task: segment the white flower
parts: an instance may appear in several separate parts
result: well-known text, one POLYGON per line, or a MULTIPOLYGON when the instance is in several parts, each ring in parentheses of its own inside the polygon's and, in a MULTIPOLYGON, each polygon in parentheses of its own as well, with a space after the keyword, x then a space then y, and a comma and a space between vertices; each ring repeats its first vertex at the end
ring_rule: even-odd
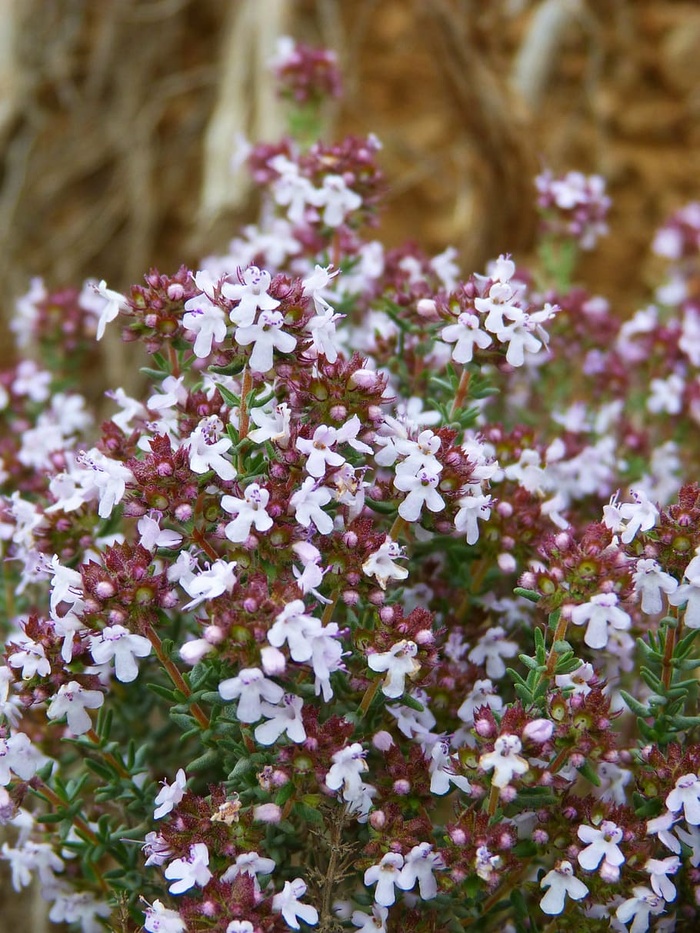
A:
POLYGON ((407 522, 414 522, 419 519, 424 505, 433 513, 441 511, 445 508, 445 502, 436 490, 440 476, 423 468, 416 475, 397 473, 393 481, 394 486, 398 489, 409 493, 399 505, 398 510, 400 516, 407 522))
POLYGON ((618 906, 615 915, 617 919, 623 923, 633 920, 629 933, 645 933, 649 928, 650 916, 663 913, 665 909, 665 901, 646 886, 636 886, 632 889, 634 896, 626 900, 618 906))
POLYGON ((242 921, 234 920, 229 923, 226 929, 226 933, 255 933, 254 927, 252 922, 246 920, 242 921))
POLYGON ((397 853, 389 852, 383 856, 379 864, 372 866, 365 871, 364 878, 364 884, 368 887, 376 883, 375 896, 376 903, 384 907, 391 907, 395 902, 395 888, 399 883, 400 873, 404 863, 403 856, 397 853))
POLYGON ((268 294, 271 283, 270 273, 255 266, 250 266, 240 274, 238 284, 227 281, 223 282, 221 288, 222 295, 226 298, 237 302, 236 306, 230 313, 230 320, 239 327, 245 327, 252 324, 258 311, 274 311, 281 303, 268 294))
POLYGON ((273 410, 269 411, 263 406, 253 408, 250 415, 251 419, 258 427, 249 431, 248 436, 254 443, 261 444, 268 440, 274 442, 284 449, 288 446, 290 435, 290 427, 291 411, 286 402, 275 406, 273 410))
POLYGON ((678 856, 674 855, 661 860, 649 858, 643 868, 649 873, 651 886, 654 892, 668 902, 675 900, 677 892, 675 886, 668 876, 677 872, 681 866, 681 862, 678 856))
POLYGON ((381 688, 384 695, 390 698, 399 698, 405 691, 405 677, 413 678, 420 669, 421 665, 416 659, 418 648, 414 641, 402 640, 393 645, 389 651, 380 653, 375 653, 368 655, 367 662, 370 669, 376 672, 387 672, 381 688))
POLYGON ((662 611, 663 605, 661 593, 668 595, 672 594, 678 589, 678 581, 671 575, 663 571, 658 562, 653 559, 640 559, 636 563, 636 569, 633 575, 635 594, 641 598, 641 607, 643 612, 654 615, 662 611))
POLYGON ((104 695, 101 691, 85 689, 78 682, 72 681, 61 686, 51 700, 47 712, 47 718, 51 720, 58 719, 66 716, 68 728, 74 735, 81 735, 92 728, 92 721, 86 709, 98 709, 103 705, 104 695))
POLYGON ((97 900, 94 895, 88 892, 62 893, 54 887, 51 896, 56 898, 49 913, 49 919, 54 923, 60 923, 73 924, 80 923, 83 933, 97 933, 105 927, 96 920, 96 916, 105 919, 112 914, 112 906, 106 902, 97 900))
POLYGON ((0 787, 5 787, 11 782, 11 770, 21 779, 27 781, 34 775, 45 759, 41 754, 32 744, 26 733, 18 732, 7 738, 0 738, 0 787))
POLYGON ((403 548, 388 535, 377 551, 371 553, 362 564, 362 569, 366 576, 374 576, 382 590, 386 589, 387 582, 391 579, 402 580, 408 576, 408 569, 398 566, 395 561, 403 557, 403 548))
POLYGON ((249 361, 251 371, 259 373, 267 373, 273 366, 273 349, 283 353, 290 353, 295 349, 297 341, 295 337, 282 329, 284 318, 279 311, 262 311, 256 323, 252 323, 244 327, 239 326, 235 332, 235 341, 242 346, 254 345, 249 361))
POLYGON ((464 496, 458 500, 459 510, 455 517, 455 530, 461 534, 466 533, 467 544, 473 545, 479 540, 479 531, 478 520, 487 521, 491 514, 491 496, 471 493, 464 496))
POLYGON ((236 478, 236 471, 231 461, 222 456, 232 447, 232 441, 226 436, 214 441, 214 431, 211 423, 206 418, 184 442, 183 446, 188 449, 190 468, 193 472, 201 475, 213 470, 223 481, 230 481, 236 478))
POLYGON ((185 591, 194 598, 184 606, 185 611, 196 607, 206 600, 213 599, 227 592, 231 592, 236 583, 234 572, 238 562, 227 562, 220 559, 215 561, 208 569, 189 578, 182 578, 180 582, 185 591))
POLYGON ((1 850, 3 859, 10 863, 12 875, 12 887, 18 892, 32 883, 32 872, 36 871, 44 890, 55 888, 58 883, 54 873, 64 871, 64 861, 56 854, 48 843, 38 843, 28 840, 23 844, 13 848, 4 842, 1 850))
POLYGON ((666 811, 659 816, 648 821, 646 833, 656 835, 660 842, 676 854, 680 854, 681 850, 680 840, 670 831, 678 818, 671 811, 666 811))
POLYGON ((8 655, 8 665, 14 669, 22 668, 22 680, 28 680, 35 676, 45 677, 51 673, 51 666, 49 661, 46 657, 44 648, 40 643, 36 643, 27 636, 20 636, 16 638, 11 638, 9 644, 18 646, 20 650, 8 655))
POLYGON ((440 333, 441 339, 447 343, 454 343, 455 345, 452 351, 452 359, 456 362, 464 364, 472 361, 474 346, 484 349, 492 343, 492 337, 487 333, 479 329, 480 320, 477 315, 468 312, 464 312, 459 315, 456 323, 446 326, 440 333))
POLYGON ((221 500, 222 508, 236 517, 226 525, 225 532, 228 539, 234 543, 244 543, 250 534, 251 525, 259 532, 267 531, 273 526, 273 521, 266 510, 270 495, 268 490, 255 482, 246 487, 243 499, 228 495, 224 495, 221 500))
POLYGON ((186 933, 186 926, 185 922, 177 911, 165 907, 160 900, 155 900, 152 905, 147 908, 145 912, 144 930, 148 931, 148 933, 186 933))
POLYGON ((159 523, 160 515, 157 511, 153 511, 141 517, 137 525, 140 536, 140 545, 146 549, 152 551, 159 547, 175 549, 182 543, 182 535, 169 529, 161 529, 159 523))
POLYGON ((347 214, 359 208, 362 204, 362 197, 347 186, 343 177, 335 174, 329 174, 324 176, 321 189, 314 189, 309 198, 310 202, 315 206, 324 208, 321 221, 328 227, 338 227, 345 221, 347 214))
POLYGON ((350 800, 354 798, 360 793, 363 783, 361 774, 369 769, 365 759, 365 753, 360 743, 354 743, 333 754, 331 768, 327 773, 324 780, 327 787, 332 790, 342 790, 343 799, 350 800))
POLYGON ((91 482, 85 484, 91 486, 99 498, 98 514, 102 518, 108 518, 116 505, 120 502, 126 492, 126 484, 135 481, 132 472, 121 463, 105 456, 97 448, 93 448, 86 453, 80 454, 77 459, 92 471, 90 475, 91 482))
POLYGON ((676 781, 674 789, 667 796, 665 802, 669 810, 675 814, 682 809, 686 820, 692 826, 700 826, 700 781, 695 774, 690 773, 679 777, 676 781))
MULTIPOLYGON (((690 863, 694 868, 700 867, 700 827, 692 825, 686 830, 677 826, 676 832, 680 840, 686 844, 692 851, 690 863)), ((680 845, 677 851, 680 852, 680 845)))
MULTIPOLYGON (((195 355, 199 358, 205 358, 210 355, 213 343, 220 344, 225 340, 227 333, 227 324, 223 310, 208 300, 206 303, 200 303, 197 307, 193 307, 183 315, 182 326, 196 337, 193 349, 195 355)), ((191 298, 185 305, 191 305, 193 300, 191 298)))
POLYGON ((458 717, 467 725, 473 725, 475 710, 482 707, 487 707, 497 712, 501 710, 503 702, 490 679, 481 679, 476 681, 471 693, 465 699, 457 712, 458 717))
POLYGON ((588 871, 595 871, 602 862, 615 869, 625 862, 625 857, 617 844, 623 839, 623 832, 614 822, 605 820, 600 825, 600 829, 585 825, 579 826, 577 833, 580 840, 587 844, 579 853, 577 859, 582 868, 588 871))
POLYGON ((603 522, 615 535, 622 530, 621 541, 626 544, 630 543, 639 531, 647 531, 654 527, 659 517, 659 511, 648 498, 643 489, 629 490, 635 502, 618 505, 616 494, 612 497, 608 505, 604 506, 603 513, 603 522))
POLYGON ((342 645, 338 636, 339 628, 338 623, 330 623, 311 635, 311 656, 310 660, 315 676, 315 692, 317 696, 321 691, 325 702, 329 702, 333 696, 333 692, 330 682, 330 674, 341 669, 342 665, 341 659, 343 654, 342 645))
POLYGON ((494 770, 492 785, 498 788, 502 788, 510 784, 515 774, 521 775, 529 771, 529 764, 523 757, 518 754, 522 748, 522 743, 517 736, 510 734, 505 734, 500 736, 495 740, 493 752, 482 754, 479 760, 479 767, 485 771, 494 770))
POLYGON ((588 646, 595 649, 604 648, 608 643, 609 635, 608 626, 620 631, 628 630, 631 625, 631 620, 629 615, 617 606, 618 598, 613 592, 594 595, 589 602, 574 606, 571 612, 571 621, 576 625, 588 624, 583 640, 588 646))
POLYGON ((282 687, 264 676, 263 672, 257 668, 241 669, 236 677, 224 680, 219 685, 219 693, 224 700, 239 700, 237 712, 237 717, 240 722, 247 723, 257 722, 262 717, 261 700, 274 704, 279 703, 284 695, 284 691, 282 687))
POLYGON ((204 888, 212 878, 212 873, 208 867, 209 861, 209 853, 206 844, 202 843, 191 844, 188 858, 179 858, 170 863, 165 870, 164 874, 166 879, 173 882, 169 887, 169 893, 174 894, 181 894, 189 890, 196 885, 204 888))
POLYGON ((316 478, 323 477, 328 467, 338 467, 345 463, 345 458, 340 454, 330 449, 338 441, 338 432, 335 428, 320 424, 315 430, 311 439, 297 438, 296 448, 307 457, 305 468, 310 475, 316 478))
POLYGON ((71 609, 77 604, 81 603, 84 595, 81 575, 78 571, 65 567, 60 564, 58 556, 54 554, 50 563, 46 568, 52 575, 51 586, 50 611, 53 615, 61 603, 69 603, 71 609))
POLYGON ((120 293, 107 288, 105 280, 101 280, 98 285, 93 287, 98 296, 104 301, 104 305, 101 310, 97 326, 96 340, 101 340, 104 335, 106 324, 114 320, 118 315, 120 311, 128 309, 128 302, 126 297, 120 293))
POLYGON ((312 905, 302 904, 299 899, 306 893, 307 887, 302 879, 298 878, 293 881, 287 881, 282 892, 277 893, 272 899, 272 910, 280 913, 286 922, 291 928, 296 930, 300 929, 299 918, 309 925, 316 925, 318 921, 318 912, 312 905))
POLYGON ((320 534, 325 535, 330 533, 333 529, 333 519, 322 510, 322 506, 328 504, 332 498, 332 492, 327 488, 322 486, 317 488, 313 477, 307 477, 300 488, 293 495, 290 500, 290 507, 294 509, 296 521, 306 529, 313 523, 320 534))
POLYGON ((261 703, 261 709, 263 716, 268 717, 268 721, 256 727, 255 732, 255 739, 262 745, 268 746, 272 745, 285 733, 291 742, 300 743, 307 739, 302 717, 303 699, 290 694, 284 694, 281 703, 274 706, 266 702, 261 703))
POLYGON ((98 636, 94 636, 90 639, 91 645, 90 650, 96 664, 106 664, 113 660, 115 665, 115 674, 118 680, 124 683, 132 682, 138 676, 138 667, 135 658, 143 658, 148 656, 152 649, 151 642, 143 636, 131 633, 124 626, 118 625, 106 626, 98 636))
POLYGON ((386 933, 386 923, 388 916, 388 909, 374 904, 371 916, 362 911, 357 910, 352 913, 351 918, 353 925, 359 928, 355 933, 386 933))
POLYGON ((274 870, 276 864, 274 860, 269 858, 259 856, 257 852, 249 852, 238 855, 234 864, 225 871, 220 880, 227 883, 233 882, 238 875, 242 874, 246 874, 253 878, 256 894, 260 895, 260 886, 257 879, 257 874, 271 874, 274 870))
POLYGON ((580 900, 588 894, 589 890, 583 882, 574 876, 573 867, 569 861, 564 860, 557 863, 554 869, 547 873, 540 882, 540 886, 548 889, 540 901, 540 907, 543 912, 549 915, 558 915, 562 913, 567 895, 574 900, 580 900))
POLYGON ((684 572, 684 579, 688 583, 681 583, 677 590, 669 596, 669 603, 674 606, 686 605, 684 617, 684 622, 687 628, 694 629, 700 628, 700 555, 696 555, 690 562, 684 572))
POLYGON ((438 741, 433 746, 430 753, 431 762, 429 769, 431 776, 430 792, 440 796, 448 793, 451 783, 466 793, 471 792, 471 787, 466 777, 454 773, 454 762, 457 756, 450 754, 450 748, 448 742, 438 741))
POLYGON ((309 661, 313 652, 311 638, 319 634, 322 629, 320 620, 306 614, 303 600, 292 600, 276 617, 273 625, 268 632, 267 636, 269 644, 278 649, 287 641, 292 659, 297 662, 309 661))
POLYGON ((183 799, 186 789, 186 784, 187 778, 184 769, 178 769, 175 780, 172 784, 168 784, 166 780, 162 782, 163 786, 155 798, 155 802, 157 806, 154 812, 154 820, 160 819, 172 811, 173 808, 183 799))
POLYGON ((424 842, 413 847, 405 858, 405 862, 399 874, 398 885, 402 890, 411 890, 418 881, 420 897, 424 900, 433 899, 437 894, 437 883, 433 873, 446 867, 441 855, 432 851, 432 844, 424 842))
POLYGON ((480 639, 478 643, 469 653, 468 658, 472 663, 485 666, 488 677, 493 680, 502 678, 506 672, 506 667, 502 659, 513 657, 518 653, 518 647, 516 643, 505 639, 505 631, 500 625, 489 629, 480 639))

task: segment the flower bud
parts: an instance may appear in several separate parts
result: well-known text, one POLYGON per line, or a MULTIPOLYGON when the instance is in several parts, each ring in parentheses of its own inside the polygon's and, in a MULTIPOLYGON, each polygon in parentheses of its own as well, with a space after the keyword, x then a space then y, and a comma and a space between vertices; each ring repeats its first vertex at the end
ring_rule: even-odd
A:
POLYGON ((272 646, 266 646, 261 649, 261 662, 264 673, 269 676, 277 676, 283 674, 286 668, 286 659, 283 653, 279 649, 272 646))
POLYGON ((188 665, 193 666, 200 662, 207 653, 213 650, 213 645, 202 638, 189 641, 182 645, 179 652, 181 660, 188 665))
POLYGON ((369 822, 373 829, 380 830, 386 825, 386 814, 381 810, 374 810, 369 817, 369 822))
POLYGON ((272 824, 281 822, 282 812, 280 807, 273 803, 267 803, 254 807, 253 814, 254 820, 272 824))
POLYGON ((511 573, 515 571, 517 567, 517 563, 515 559, 511 554, 505 553, 501 553, 497 558, 497 562, 500 569, 503 573, 511 573))
POLYGON ((411 789, 411 785, 409 781, 405 779, 399 779, 394 782, 393 787, 394 792, 399 795, 403 796, 409 794, 411 789))
POLYGON ((553 723, 545 719, 537 719, 527 724, 524 728, 522 734, 523 739, 529 740, 541 744, 548 741, 552 736, 554 729, 553 723))
POLYGON ((389 750, 393 746, 394 742, 392 737, 389 732, 382 730, 375 734, 372 740, 372 743, 377 750, 385 752, 389 750))

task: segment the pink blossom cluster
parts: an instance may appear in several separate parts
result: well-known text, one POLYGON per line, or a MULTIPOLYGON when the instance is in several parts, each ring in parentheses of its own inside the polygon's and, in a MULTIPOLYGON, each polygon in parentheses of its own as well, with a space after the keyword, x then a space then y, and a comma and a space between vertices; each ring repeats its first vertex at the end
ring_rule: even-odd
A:
MULTIPOLYGON (((53 296, 37 281, 20 303, 14 328, 21 350, 60 307, 72 324, 52 331, 58 351, 0 372, 0 523, 7 632, 0 678, 0 820, 7 829, 1 852, 18 893, 36 879, 52 920, 89 933, 111 928, 152 933, 268 933, 312 929, 388 933, 462 929, 693 929, 700 917, 700 750, 696 671, 700 622, 700 486, 694 482, 700 457, 692 432, 700 353, 691 288, 619 321, 603 300, 500 254, 482 273, 464 276, 453 248, 431 258, 414 246, 389 250, 363 235, 380 193, 379 144, 374 139, 303 149, 291 141, 255 147, 248 164, 262 190, 261 222, 232 241, 229 252, 167 276, 154 269, 125 295, 101 283, 53 296), (86 398, 65 384, 70 354, 96 353, 94 339, 117 327, 150 356, 143 391, 109 390, 110 417, 99 427, 86 398)), ((602 188, 572 175, 563 187, 546 182, 560 209, 602 220, 602 188)), ((687 286, 695 272, 686 254, 672 275, 687 286)))

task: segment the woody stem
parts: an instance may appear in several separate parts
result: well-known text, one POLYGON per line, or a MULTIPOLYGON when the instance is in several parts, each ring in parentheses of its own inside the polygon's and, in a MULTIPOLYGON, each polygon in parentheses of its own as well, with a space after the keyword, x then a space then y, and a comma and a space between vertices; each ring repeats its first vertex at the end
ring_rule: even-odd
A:
MULTIPOLYGON (((191 691, 177 667, 166 654, 159 636, 151 626, 147 625, 144 631, 154 649, 156 655, 175 687, 188 699, 191 695, 191 691)), ((207 716, 197 703, 192 703, 190 709, 193 716, 203 730, 209 729, 210 724, 207 716)))

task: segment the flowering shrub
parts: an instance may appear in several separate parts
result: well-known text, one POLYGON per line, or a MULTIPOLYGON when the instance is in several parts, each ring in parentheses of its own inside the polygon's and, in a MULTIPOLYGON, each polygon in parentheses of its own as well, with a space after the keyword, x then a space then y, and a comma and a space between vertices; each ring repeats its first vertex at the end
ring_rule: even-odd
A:
MULTIPOLYGON (((36 876, 53 920, 84 930, 251 933, 304 929, 369 931, 651 929, 695 928, 700 911, 700 756, 695 669, 700 665, 700 486, 683 480, 698 473, 700 407, 700 307, 697 290, 700 208, 686 207, 657 235, 656 248, 672 265, 651 306, 622 322, 602 299, 568 283, 578 246, 589 249, 602 230, 608 204, 600 178, 542 176, 537 183, 546 222, 540 269, 524 270, 503 254, 484 273, 463 278, 451 249, 432 259, 414 247, 387 251, 362 235, 383 192, 376 138, 303 146, 290 138, 251 150, 247 163, 262 192, 264 221, 232 241, 229 252, 169 276, 153 270, 125 296, 101 284, 51 295, 38 280, 18 305, 14 328, 19 344, 42 354, 0 374, 4 607, 9 628, 0 680, 0 815, 8 830, 2 852, 19 892, 36 876), (149 353, 144 393, 136 399, 115 387, 112 416, 98 430, 73 376, 109 325, 149 353)), ((276 66, 296 102, 311 107, 337 86, 332 58, 283 46, 276 66)))

